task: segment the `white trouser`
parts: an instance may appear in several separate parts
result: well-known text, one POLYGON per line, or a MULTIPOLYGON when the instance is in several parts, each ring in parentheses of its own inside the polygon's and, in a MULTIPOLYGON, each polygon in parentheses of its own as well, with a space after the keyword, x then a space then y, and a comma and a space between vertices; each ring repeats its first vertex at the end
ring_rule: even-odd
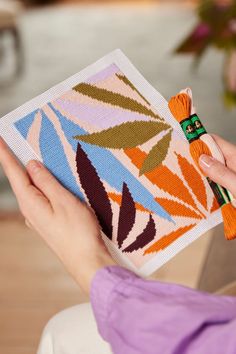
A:
POLYGON ((91 306, 89 303, 84 303, 65 310, 54 316, 47 324, 43 332, 38 350, 38 354, 110 354, 112 353, 109 345, 101 337, 98 332, 91 306))

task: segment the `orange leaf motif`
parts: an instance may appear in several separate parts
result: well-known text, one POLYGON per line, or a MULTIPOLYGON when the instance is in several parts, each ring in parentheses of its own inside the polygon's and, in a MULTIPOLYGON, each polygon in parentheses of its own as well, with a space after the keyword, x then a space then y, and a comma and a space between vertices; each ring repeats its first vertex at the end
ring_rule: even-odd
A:
POLYGON ((156 201, 170 214, 174 216, 179 216, 193 218, 198 219, 202 219, 202 216, 198 214, 194 211, 189 208, 183 204, 176 201, 165 198, 155 198, 156 201))
POLYGON ((193 164, 192 164, 184 157, 179 154, 176 153, 177 159, 178 157, 178 162, 181 169, 181 171, 186 181, 193 192, 203 207, 207 210, 207 199, 206 188, 202 178, 200 174, 196 169, 193 164))
MULTIPOLYGON (((145 175, 152 183, 156 185, 161 189, 178 198, 187 203, 197 209, 197 207, 189 191, 180 178, 166 166, 161 164, 150 172, 145 173, 145 175)), ((142 167, 143 162, 147 155, 145 152, 138 148, 131 148, 129 149, 125 149, 124 151, 131 160, 134 165, 139 169, 142 167)))
POLYGON ((212 206, 210 212, 212 213, 220 208, 219 204, 218 203, 216 198, 214 196, 212 206))
POLYGON ((147 156, 147 154, 139 148, 137 147, 133 147, 135 148, 130 148, 124 149, 125 154, 129 157, 133 164, 140 170, 144 161, 147 156))
POLYGON ((197 224, 193 224, 188 226, 182 227, 164 236, 159 240, 152 245, 147 249, 145 250, 144 255, 150 254, 164 249, 170 245, 177 239, 188 231, 192 229, 197 224))

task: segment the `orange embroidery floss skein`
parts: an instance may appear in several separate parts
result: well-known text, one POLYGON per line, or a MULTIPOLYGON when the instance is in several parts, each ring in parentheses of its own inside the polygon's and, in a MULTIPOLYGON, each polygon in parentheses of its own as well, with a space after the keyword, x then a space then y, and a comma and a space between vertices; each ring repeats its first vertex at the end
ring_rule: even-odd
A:
POLYGON ((206 144, 200 140, 192 122, 190 117, 191 113, 191 101, 189 97, 186 93, 180 93, 170 99, 169 103, 169 107, 172 114, 181 126, 190 144, 190 152, 193 159, 199 167, 199 158, 202 154, 211 155, 210 150, 206 144))
MULTIPOLYGON (((198 132, 198 136, 208 147, 213 157, 222 163, 225 164, 225 159, 219 147, 216 143, 212 136, 208 134, 207 133, 205 129, 197 131, 198 132)), ((191 101, 191 107, 190 109, 191 119, 194 124, 195 118, 195 117, 198 118, 197 113, 196 107, 194 106, 192 90, 189 88, 187 88, 183 90, 182 89, 181 93, 186 93, 189 97, 191 101)), ((201 126, 202 125, 200 121, 200 119, 197 119, 201 126)))
MULTIPOLYGON (((186 93, 189 97, 191 101, 191 120, 194 125, 199 137, 208 147, 211 152, 212 156, 217 160, 226 166, 226 162, 223 154, 221 150, 217 144, 212 136, 208 134, 205 128, 202 124, 199 117, 198 117, 196 108, 195 105, 194 107, 192 90, 189 88, 187 88, 183 90, 182 89, 181 93, 186 93)), ((236 206, 236 200, 230 192, 228 191, 229 196, 232 204, 235 208, 236 206)))
MULTIPOLYGON (((203 153, 212 156, 211 151, 206 143, 200 139, 196 130, 194 124, 191 119, 191 109, 192 111, 191 99, 187 93, 179 93, 179 94, 171 98, 169 102, 169 108, 172 114, 179 123, 187 138, 190 144, 190 152, 193 159, 199 167, 199 158, 203 153)), ((212 181, 207 177, 208 182, 221 208, 222 215, 224 223, 224 231, 226 239, 231 240, 236 238, 236 209, 231 203, 231 199, 229 194, 227 190, 212 181)))

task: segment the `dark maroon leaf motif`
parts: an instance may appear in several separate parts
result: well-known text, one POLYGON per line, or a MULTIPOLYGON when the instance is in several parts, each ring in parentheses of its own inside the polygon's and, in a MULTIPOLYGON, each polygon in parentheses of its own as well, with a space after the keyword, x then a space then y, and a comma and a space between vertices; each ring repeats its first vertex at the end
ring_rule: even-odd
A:
POLYGON ((96 170, 89 159, 87 155, 84 151, 78 142, 76 158, 77 170, 80 179, 81 185, 84 190, 89 201, 90 205, 93 209, 97 217, 101 227, 106 236, 111 240, 112 238, 112 211, 111 204, 103 184, 98 175, 96 170))
POLYGON ((149 220, 145 228, 142 233, 138 236, 137 237, 135 241, 123 250, 123 252, 131 253, 132 252, 144 247, 155 238, 156 232, 156 228, 155 223, 151 214, 150 215, 149 220))
POLYGON ((120 249, 124 241, 127 237, 133 226, 135 221, 135 217, 136 213, 135 204, 131 194, 126 183, 123 183, 122 198, 120 209, 118 225, 118 227, 117 242, 120 249))

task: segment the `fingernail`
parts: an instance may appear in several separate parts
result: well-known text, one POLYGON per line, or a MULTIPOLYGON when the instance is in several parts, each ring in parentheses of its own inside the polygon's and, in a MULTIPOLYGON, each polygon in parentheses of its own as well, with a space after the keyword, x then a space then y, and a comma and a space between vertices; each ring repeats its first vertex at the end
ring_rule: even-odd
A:
POLYGON ((201 155, 199 159, 199 161, 200 165, 204 168, 210 168, 210 167, 214 161, 214 158, 210 157, 212 156, 206 155, 201 155))
POLYGON ((34 161, 30 161, 28 167, 30 171, 30 172, 35 173, 42 167, 42 165, 39 161, 33 160, 34 161))

